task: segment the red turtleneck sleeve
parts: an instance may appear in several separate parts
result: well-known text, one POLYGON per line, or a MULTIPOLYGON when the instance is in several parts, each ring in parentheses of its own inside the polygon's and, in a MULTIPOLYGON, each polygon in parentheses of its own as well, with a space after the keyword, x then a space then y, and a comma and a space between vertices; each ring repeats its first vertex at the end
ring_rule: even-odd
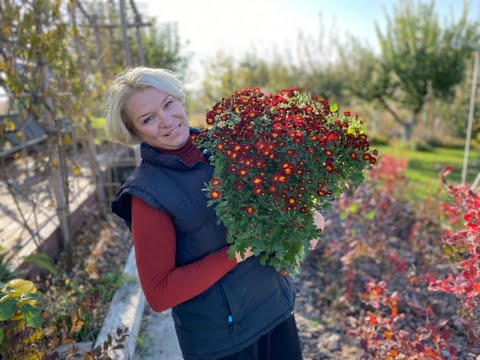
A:
MULTIPOLYGON (((147 300, 152 309, 159 312, 183 302, 199 294, 211 286, 229 271, 238 264, 235 259, 229 259, 227 252, 227 246, 199 260, 184 266, 175 267, 176 239, 175 228, 169 215, 151 207, 139 198, 132 196, 132 230, 136 261, 141 285, 147 300)), ((181 149, 168 151, 158 150, 162 152, 178 156, 187 164, 192 164, 198 161, 203 161, 202 155, 192 142, 188 141, 181 149)))

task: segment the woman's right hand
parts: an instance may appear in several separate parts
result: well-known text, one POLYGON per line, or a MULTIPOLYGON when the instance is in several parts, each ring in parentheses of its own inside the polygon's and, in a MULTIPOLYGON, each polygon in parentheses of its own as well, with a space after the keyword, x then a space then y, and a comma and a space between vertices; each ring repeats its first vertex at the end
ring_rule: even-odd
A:
POLYGON ((251 247, 249 247, 245 249, 244 255, 243 259, 242 257, 240 253, 241 252, 235 252, 235 256, 237 263, 239 263, 245 260, 254 254, 253 253, 251 250, 251 247))

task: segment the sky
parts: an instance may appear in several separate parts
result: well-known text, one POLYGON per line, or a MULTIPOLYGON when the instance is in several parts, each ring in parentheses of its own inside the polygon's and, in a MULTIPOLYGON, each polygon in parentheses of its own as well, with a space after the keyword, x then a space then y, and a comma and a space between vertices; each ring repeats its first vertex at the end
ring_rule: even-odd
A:
MULTIPOLYGON (((328 48, 327 40, 332 38, 331 34, 343 37, 351 33, 357 38, 369 44, 374 49, 376 45, 375 21, 382 29, 385 25, 385 11, 389 12, 396 1, 382 0, 215 0, 173 0, 166 2, 155 0, 138 0, 137 2, 143 13, 156 17, 158 25, 164 22, 177 22, 181 41, 188 42, 187 50, 192 52, 190 81, 185 85, 192 88, 197 87, 202 76, 202 62, 215 56, 218 50, 238 58, 254 48, 258 55, 267 58, 275 52, 280 53, 285 49, 290 48, 292 53, 296 53, 297 39, 300 32, 307 38, 318 38, 323 35, 324 46, 328 48)), ((442 19, 451 13, 455 16, 460 16, 463 0, 436 0, 436 9, 442 19)), ((480 19, 480 0, 470 0, 470 19, 480 19)))

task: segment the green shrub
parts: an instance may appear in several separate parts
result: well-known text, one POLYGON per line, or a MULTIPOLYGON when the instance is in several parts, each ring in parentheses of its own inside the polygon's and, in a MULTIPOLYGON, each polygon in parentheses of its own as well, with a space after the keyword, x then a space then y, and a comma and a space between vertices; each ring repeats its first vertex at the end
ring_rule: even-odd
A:
POLYGON ((409 143, 409 145, 410 149, 414 151, 430 152, 433 151, 433 146, 426 142, 422 140, 414 140, 409 143))
POLYGON ((372 134, 370 135, 369 136, 369 141, 371 145, 382 145, 386 146, 389 145, 390 141, 390 138, 386 136, 379 134, 372 134))
POLYGON ((450 149, 463 149, 465 146, 465 139, 458 138, 452 137, 430 137, 423 140, 430 146, 440 148, 440 147, 450 149))

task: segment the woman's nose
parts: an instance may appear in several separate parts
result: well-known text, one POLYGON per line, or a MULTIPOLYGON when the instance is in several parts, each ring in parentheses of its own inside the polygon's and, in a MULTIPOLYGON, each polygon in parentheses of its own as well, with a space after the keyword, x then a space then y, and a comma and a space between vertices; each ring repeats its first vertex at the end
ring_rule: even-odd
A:
POLYGON ((167 128, 171 127, 173 123, 173 119, 169 116, 166 116, 158 115, 159 122, 159 126, 162 128, 167 128))

